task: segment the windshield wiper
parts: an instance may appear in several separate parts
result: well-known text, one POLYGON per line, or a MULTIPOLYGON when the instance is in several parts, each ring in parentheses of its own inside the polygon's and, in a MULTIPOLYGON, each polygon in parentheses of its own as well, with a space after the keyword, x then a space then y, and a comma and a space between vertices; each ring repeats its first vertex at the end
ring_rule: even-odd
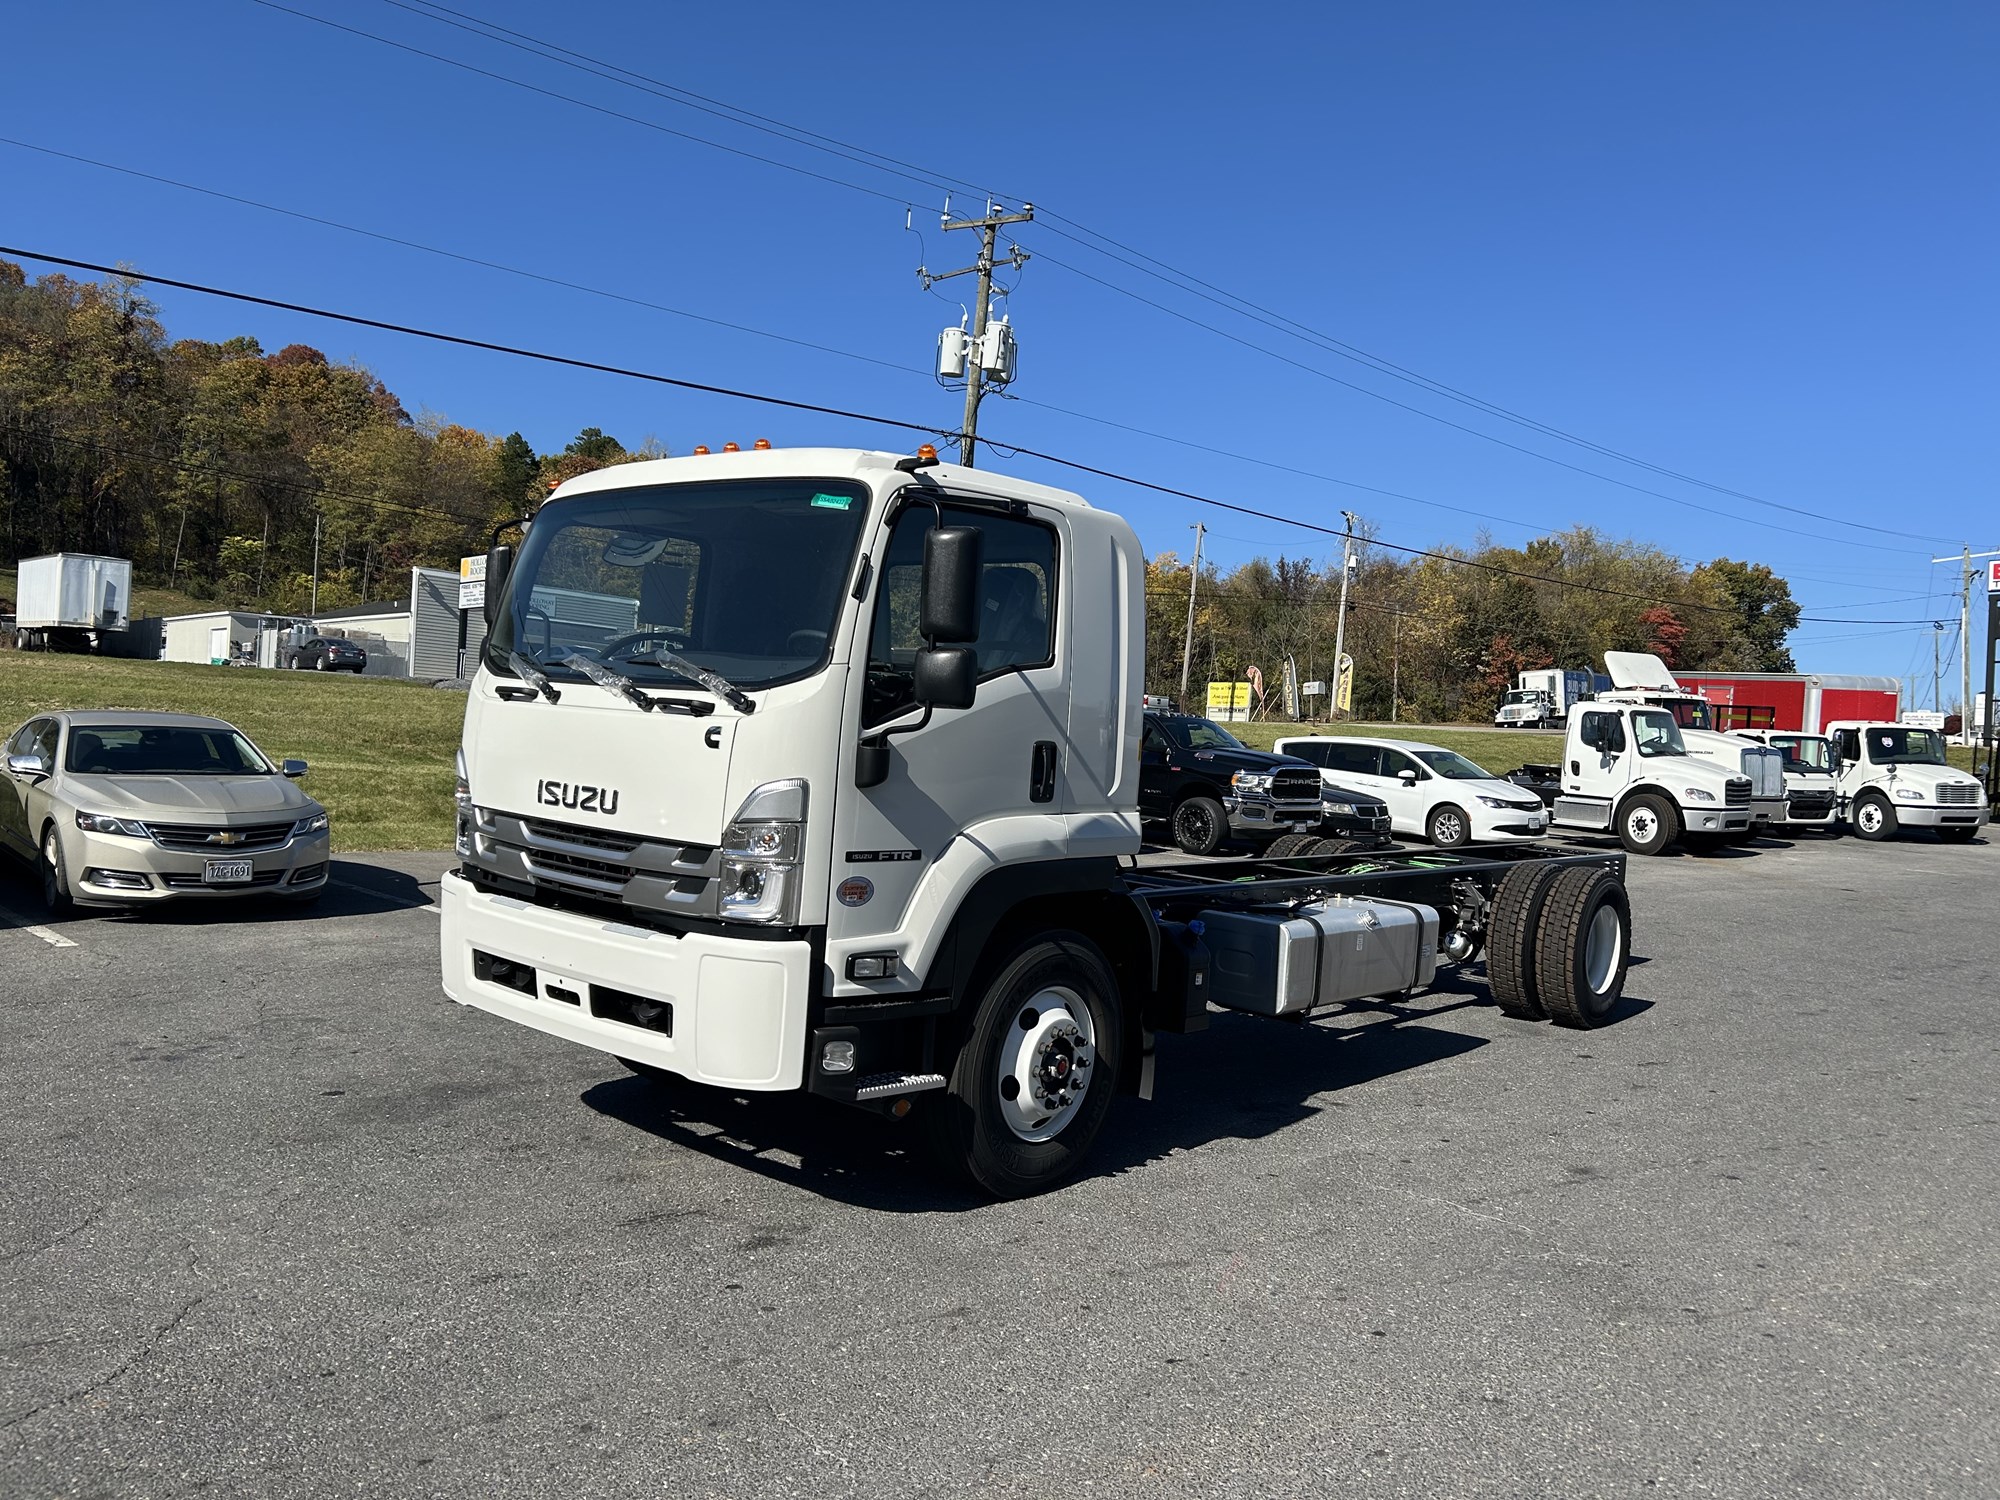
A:
POLYGON ((560 703, 560 692, 534 662, 517 652, 509 652, 508 665, 529 688, 545 697, 552 703, 560 703))
POLYGON ((748 696, 722 676, 665 649, 655 649, 651 654, 654 660, 714 693, 742 713, 748 714, 754 711, 755 704, 748 696))
POLYGON ((602 660, 578 651, 564 658, 562 664, 580 672, 601 687, 618 694, 644 711, 664 710, 701 716, 713 713, 713 705, 698 700, 649 696, 629 677, 619 672, 602 660))

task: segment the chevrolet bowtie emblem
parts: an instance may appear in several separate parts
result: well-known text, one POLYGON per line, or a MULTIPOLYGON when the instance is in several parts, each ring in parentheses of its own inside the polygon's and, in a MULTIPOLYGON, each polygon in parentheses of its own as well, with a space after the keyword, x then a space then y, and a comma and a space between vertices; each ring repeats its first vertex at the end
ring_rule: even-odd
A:
POLYGON ((242 836, 232 831, 226 830, 210 834, 207 841, 212 844, 233 845, 241 841, 242 836))

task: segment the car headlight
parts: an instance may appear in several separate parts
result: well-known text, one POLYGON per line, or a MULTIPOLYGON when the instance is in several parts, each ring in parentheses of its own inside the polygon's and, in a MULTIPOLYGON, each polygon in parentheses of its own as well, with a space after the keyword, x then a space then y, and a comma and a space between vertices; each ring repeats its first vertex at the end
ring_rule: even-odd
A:
POLYGON ((327 831, 330 825, 329 815, 324 810, 300 819, 294 825, 293 833, 295 837, 306 836, 327 831))
POLYGON ((1922 802, 1924 798, 1922 792, 1913 788, 1897 787, 1893 794, 1898 800, 1910 802, 1922 802))
POLYGON ((1689 800, 1695 802, 1713 802, 1717 800, 1715 794, 1703 789, 1690 787, 1684 789, 1684 796, 1689 800))
POLYGON ((1324 811, 1329 814, 1343 816, 1357 816, 1357 809, 1355 804, 1350 802, 1326 801, 1323 805, 1324 811))
POLYGON ((758 924, 787 925, 797 922, 801 887, 798 864, 803 849, 807 788, 802 779, 765 784, 753 791, 723 833, 719 911, 725 919, 758 924))
POLYGON ((1484 795, 1477 795, 1477 801, 1487 807, 1497 809, 1507 809, 1517 806, 1501 798, 1484 795))
POLYGON ((1271 774, 1266 772, 1238 771, 1231 776, 1231 786, 1240 792, 1261 792, 1269 789, 1272 779, 1271 774))
POLYGON ((83 831, 101 834, 111 834, 144 839, 151 839, 150 831, 143 822, 106 815, 93 814, 80 811, 75 814, 76 826, 83 831))

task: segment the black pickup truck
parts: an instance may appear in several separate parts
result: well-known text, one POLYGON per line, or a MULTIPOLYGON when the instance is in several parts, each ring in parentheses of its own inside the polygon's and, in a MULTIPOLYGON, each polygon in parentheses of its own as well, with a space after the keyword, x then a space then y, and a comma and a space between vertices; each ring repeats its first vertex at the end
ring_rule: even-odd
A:
POLYGON ((1262 845, 1291 835, 1302 843, 1322 835, 1364 839, 1367 844, 1386 844, 1391 822, 1387 804, 1366 794, 1340 791, 1337 804, 1353 811, 1334 813, 1318 767, 1300 759, 1249 749, 1214 722, 1196 716, 1147 712, 1144 717, 1140 786, 1140 810, 1144 822, 1167 829, 1174 844, 1185 853, 1207 855, 1231 840, 1262 845))

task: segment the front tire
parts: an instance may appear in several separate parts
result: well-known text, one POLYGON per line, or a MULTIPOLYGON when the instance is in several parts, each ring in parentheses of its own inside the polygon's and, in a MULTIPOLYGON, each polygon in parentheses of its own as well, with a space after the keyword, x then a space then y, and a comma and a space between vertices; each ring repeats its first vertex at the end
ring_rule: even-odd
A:
POLYGON ((1212 854, 1221 846, 1227 833, 1227 818, 1222 804, 1213 797, 1193 795, 1174 808, 1171 824, 1174 843, 1184 853, 1204 856, 1212 854))
POLYGON ((1461 848, 1471 842, 1470 821, 1464 810, 1453 804, 1445 803, 1433 809, 1426 822, 1426 837, 1436 847, 1448 849, 1461 848))
POLYGON ((1633 854, 1658 855, 1679 838, 1681 830, 1677 811, 1664 798, 1643 792, 1626 803, 1618 812, 1618 834, 1625 849, 1633 854))
POLYGON ((40 868, 43 901, 46 912, 52 916, 60 916, 69 912, 73 905, 59 833, 52 825, 43 835, 40 868))
POLYGON ((1858 798, 1853 806, 1852 821, 1857 836, 1868 841, 1884 841, 1894 838, 1898 830, 1896 814, 1887 799, 1871 792, 1858 798))
POLYGON ((951 1072, 949 1087, 928 1112, 930 1142, 939 1159, 997 1197, 1022 1197, 1048 1190, 1078 1168, 1104 1122, 1118 1078, 1123 1018, 1117 983, 1099 948, 1079 933, 1056 931, 1017 950, 987 986, 951 1072))

